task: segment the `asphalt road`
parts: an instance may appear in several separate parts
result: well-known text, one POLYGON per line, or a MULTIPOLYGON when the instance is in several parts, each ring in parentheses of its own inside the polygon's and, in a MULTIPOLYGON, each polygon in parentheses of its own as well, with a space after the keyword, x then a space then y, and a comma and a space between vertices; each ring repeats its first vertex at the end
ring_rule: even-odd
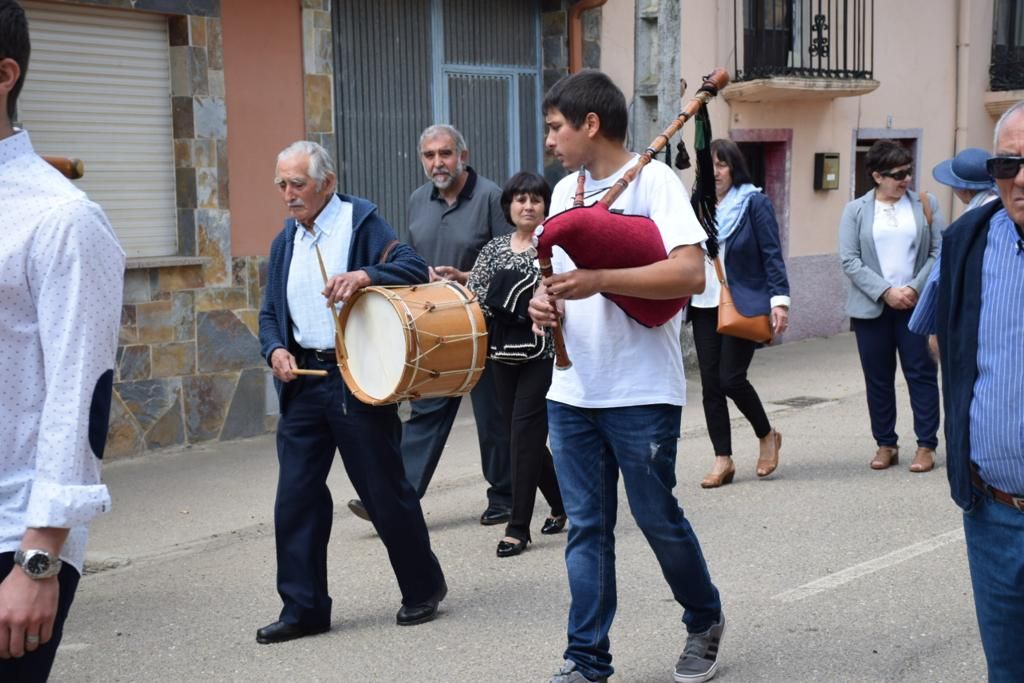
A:
MULTIPOLYGON (((334 612, 331 632, 279 645, 256 645, 255 629, 275 620, 281 605, 274 589, 275 562, 272 517, 276 462, 272 437, 150 455, 108 465, 104 475, 114 498, 114 512, 94 523, 86 576, 81 582, 52 681, 545 681, 560 664, 569 599, 562 554, 566 536, 540 536, 539 527, 546 510, 536 510, 534 542, 522 556, 500 559, 493 553, 503 528, 478 525, 485 498, 470 410, 458 422, 424 505, 433 544, 445 570, 450 591, 435 622, 405 629, 393 624, 400 597, 382 546, 367 523, 351 516, 343 504, 353 494, 340 466, 331 474, 336 510, 329 560, 334 612)), ((700 538, 713 577, 723 596, 728 622, 717 681, 984 681, 985 671, 973 608, 959 512, 949 499, 941 446, 938 470, 912 475, 907 469, 914 448, 908 401, 901 383, 900 431, 906 452, 900 466, 878 473, 866 466, 874 450, 869 434, 863 385, 851 336, 842 335, 758 351, 750 374, 783 438, 780 469, 766 481, 755 477, 756 441, 742 417, 733 422, 738 474, 734 484, 708 492, 698 487, 712 457, 694 378, 679 445, 677 495, 700 538)), ((684 639, 681 614, 621 496, 617 542, 619 607, 612 635, 616 682, 668 682, 684 639)))

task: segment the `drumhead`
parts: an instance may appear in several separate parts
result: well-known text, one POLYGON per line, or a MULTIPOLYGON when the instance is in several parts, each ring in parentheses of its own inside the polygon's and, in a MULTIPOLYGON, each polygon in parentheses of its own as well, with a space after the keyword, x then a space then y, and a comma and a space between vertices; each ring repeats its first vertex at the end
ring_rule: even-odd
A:
POLYGON ((351 305, 346 324, 344 337, 348 369, 357 386, 372 399, 381 400, 388 398, 396 391, 402 377, 407 357, 407 345, 405 323, 386 295, 372 290, 365 290, 351 305))

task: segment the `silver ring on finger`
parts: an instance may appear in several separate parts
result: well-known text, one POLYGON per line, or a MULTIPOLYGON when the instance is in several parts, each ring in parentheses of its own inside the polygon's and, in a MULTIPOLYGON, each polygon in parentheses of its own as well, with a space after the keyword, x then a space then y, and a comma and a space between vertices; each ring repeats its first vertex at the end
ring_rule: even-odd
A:
POLYGON ((40 641, 40 636, 36 634, 26 634, 25 639, 26 643, 30 645, 38 645, 40 641))

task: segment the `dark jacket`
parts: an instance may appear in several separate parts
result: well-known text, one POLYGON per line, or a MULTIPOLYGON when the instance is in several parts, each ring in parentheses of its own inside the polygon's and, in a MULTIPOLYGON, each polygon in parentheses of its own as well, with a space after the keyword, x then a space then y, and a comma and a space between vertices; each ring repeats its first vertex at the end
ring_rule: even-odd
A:
POLYGON ((752 195, 739 225, 728 238, 725 253, 725 271, 736 308, 746 317, 771 313, 770 299, 774 296, 789 296, 789 285, 779 237, 779 229, 770 200, 761 192, 752 195))
POLYGON ((940 351, 947 460, 947 473, 953 500, 963 509, 972 506, 975 495, 971 482, 970 445, 970 410, 975 382, 978 376, 977 355, 980 318, 983 258, 992 216, 1002 208, 1002 202, 995 201, 966 213, 943 233, 937 296, 936 327, 940 351))
MULTIPOLYGON (((380 217, 374 204, 362 198, 338 194, 338 198, 353 205, 352 236, 349 251, 347 271, 362 269, 369 275, 373 285, 410 285, 428 281, 428 270, 425 262, 409 245, 397 244, 390 252, 386 263, 379 264, 380 256, 387 245, 396 238, 394 230, 380 217)), ((300 351, 293 337, 287 301, 287 278, 293 250, 295 233, 298 225, 294 219, 289 218, 271 246, 263 301, 259 316, 259 334, 261 353, 269 365, 271 355, 277 348, 285 348, 294 355, 300 351)), ((275 380, 282 413, 285 406, 289 386, 275 380)))

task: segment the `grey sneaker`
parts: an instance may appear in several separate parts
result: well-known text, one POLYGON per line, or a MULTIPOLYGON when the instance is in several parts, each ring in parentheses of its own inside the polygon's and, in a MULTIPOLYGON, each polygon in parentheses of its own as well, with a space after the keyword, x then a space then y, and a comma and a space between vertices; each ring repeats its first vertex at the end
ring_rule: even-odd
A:
POLYGON ((725 627, 724 613, 717 622, 705 632, 688 634, 684 650, 677 662, 674 673, 674 680, 678 683, 699 683, 710 680, 717 673, 719 650, 725 627))
POLYGON ((576 669, 576 663, 570 660, 566 659, 556 675, 551 678, 549 683, 607 683, 608 678, 604 677, 593 679, 588 678, 576 669))

